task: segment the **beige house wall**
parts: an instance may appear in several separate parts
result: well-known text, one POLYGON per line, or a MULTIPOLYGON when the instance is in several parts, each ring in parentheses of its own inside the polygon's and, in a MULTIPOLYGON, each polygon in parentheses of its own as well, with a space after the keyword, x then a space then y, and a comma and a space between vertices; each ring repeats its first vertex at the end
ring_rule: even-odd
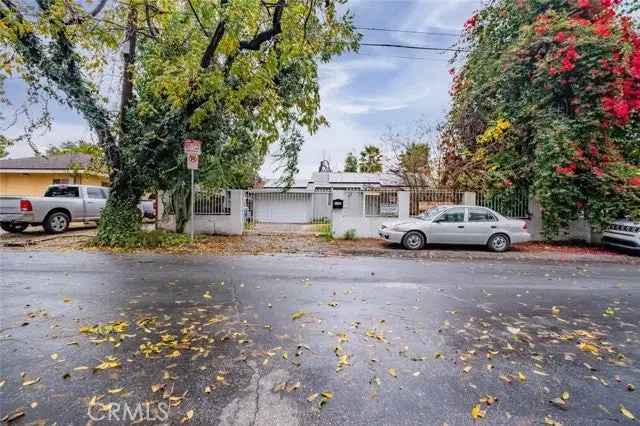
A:
POLYGON ((0 171, 0 195, 5 196, 42 196, 48 186, 54 184, 54 180, 68 180, 69 183, 100 186, 109 180, 105 177, 88 174, 78 174, 61 172, 59 173, 30 173, 25 171, 25 173, 0 171))

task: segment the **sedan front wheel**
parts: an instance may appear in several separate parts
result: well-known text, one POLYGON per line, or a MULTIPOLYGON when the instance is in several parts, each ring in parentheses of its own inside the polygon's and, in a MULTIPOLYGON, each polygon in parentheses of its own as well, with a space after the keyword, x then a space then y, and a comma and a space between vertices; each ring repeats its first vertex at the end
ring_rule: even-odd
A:
POLYGON ((410 250, 418 250, 423 248, 425 244, 425 238, 423 234, 417 231, 408 231, 404 236, 402 240, 402 244, 405 249, 410 250))

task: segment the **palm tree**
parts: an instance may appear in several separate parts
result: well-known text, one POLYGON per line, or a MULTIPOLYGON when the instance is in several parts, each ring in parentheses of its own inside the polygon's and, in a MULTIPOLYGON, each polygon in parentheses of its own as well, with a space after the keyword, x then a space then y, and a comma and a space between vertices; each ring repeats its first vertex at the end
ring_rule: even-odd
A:
POLYGON ((361 173, 375 173, 382 172, 383 168, 382 161, 382 155, 380 151, 380 148, 374 145, 368 145, 363 148, 360 154, 359 167, 361 173))

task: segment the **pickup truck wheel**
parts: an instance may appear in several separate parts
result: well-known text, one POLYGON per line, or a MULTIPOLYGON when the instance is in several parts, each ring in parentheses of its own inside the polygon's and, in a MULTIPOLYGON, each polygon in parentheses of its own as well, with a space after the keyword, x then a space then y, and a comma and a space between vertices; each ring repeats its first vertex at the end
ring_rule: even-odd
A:
POLYGON ((47 216, 43 224, 44 229, 47 233, 54 234, 61 233, 67 230, 70 220, 66 213, 60 212, 56 212, 47 216))
POLYGON ((22 233, 28 226, 28 224, 20 223, 8 223, 4 222, 6 223, 0 223, 0 228, 6 232, 13 233, 22 233))

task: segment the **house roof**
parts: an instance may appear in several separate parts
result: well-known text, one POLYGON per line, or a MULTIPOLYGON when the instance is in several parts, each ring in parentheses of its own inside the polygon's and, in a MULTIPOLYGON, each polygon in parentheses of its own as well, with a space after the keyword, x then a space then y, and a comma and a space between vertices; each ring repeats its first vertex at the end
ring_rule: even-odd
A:
POLYGON ((88 154, 64 154, 45 157, 35 157, 0 160, 0 170, 4 169, 25 170, 67 170, 71 168, 84 169, 90 169, 92 157, 88 154))
POLYGON ((403 184, 402 179, 394 174, 386 173, 363 173, 341 172, 314 172, 310 181, 310 182, 315 184, 316 186, 325 184, 356 185, 369 185, 392 186, 402 186, 403 184))
MULTIPOLYGON (((316 187, 333 186, 351 187, 372 185, 386 187, 393 187, 402 186, 403 182, 401 178, 395 175, 388 173, 361 173, 339 172, 314 172, 310 179, 296 179, 292 188, 307 188, 311 185, 315 185, 316 187)), ((282 187, 277 179, 268 179, 262 188, 280 188, 282 187)))
MULTIPOLYGON (((263 188, 282 188, 282 185, 279 179, 267 179, 264 183, 263 188)), ((309 181, 306 179, 295 179, 292 188, 307 188, 309 181)))

